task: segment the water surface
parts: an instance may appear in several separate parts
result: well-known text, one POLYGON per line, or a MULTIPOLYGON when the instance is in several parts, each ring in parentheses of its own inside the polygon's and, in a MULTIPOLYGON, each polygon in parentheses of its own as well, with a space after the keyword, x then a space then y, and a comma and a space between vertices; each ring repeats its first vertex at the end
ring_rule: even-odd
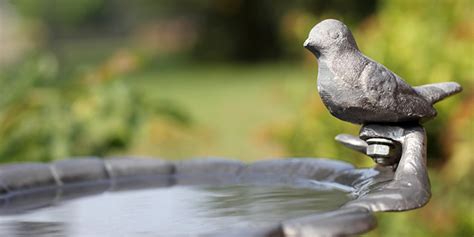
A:
POLYGON ((200 234, 224 231, 229 228, 265 226, 283 220, 329 210, 336 209, 352 198, 347 192, 332 188, 296 188, 280 186, 235 185, 222 187, 208 187, 198 186, 190 187, 182 186, 160 189, 137 190, 124 192, 109 192, 99 195, 62 202, 55 205, 15 215, 0 216, 0 236, 72 236, 76 237, 93 236, 186 236, 190 234, 200 234))

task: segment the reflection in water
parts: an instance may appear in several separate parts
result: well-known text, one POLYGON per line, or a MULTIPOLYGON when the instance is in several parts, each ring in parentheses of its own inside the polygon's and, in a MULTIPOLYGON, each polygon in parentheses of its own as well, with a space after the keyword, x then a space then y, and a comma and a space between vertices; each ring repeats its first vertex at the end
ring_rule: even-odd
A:
POLYGON ((262 226, 286 219, 338 208, 350 199, 350 194, 338 190, 325 188, 312 189, 308 188, 294 188, 282 186, 258 186, 240 185, 238 186, 214 187, 175 187, 164 189, 154 189, 126 192, 107 193, 65 202, 52 206, 21 214, 0 216, 0 236, 158 236, 180 236, 188 234, 206 233, 225 230, 231 227, 245 227, 262 226))
POLYGON ((313 213, 335 209, 349 200, 349 195, 345 194, 340 191, 334 190, 296 189, 291 187, 251 186, 233 186, 229 187, 210 187, 202 189, 209 193, 207 198, 199 201, 197 205, 201 209, 208 210, 197 214, 200 216, 211 218, 234 217, 259 224, 265 223, 270 224, 282 220, 305 215, 313 213))
POLYGON ((58 237, 67 236, 66 233, 67 228, 65 223, 59 222, 40 222, 18 221, 13 221, 11 222, 2 223, 1 229, 3 233, 2 232, 2 236, 20 236, 25 237, 29 236, 42 237, 58 237))

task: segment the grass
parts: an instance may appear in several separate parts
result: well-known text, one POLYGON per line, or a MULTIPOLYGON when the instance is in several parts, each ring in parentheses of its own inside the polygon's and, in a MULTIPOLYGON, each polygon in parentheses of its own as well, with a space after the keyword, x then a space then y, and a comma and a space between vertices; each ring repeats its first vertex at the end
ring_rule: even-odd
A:
POLYGON ((235 158, 248 161, 276 155, 284 155, 280 148, 269 145, 259 141, 260 134, 262 129, 273 123, 290 119, 299 114, 303 105, 311 96, 318 96, 315 85, 316 79, 316 63, 313 68, 302 65, 274 64, 266 64, 257 66, 199 65, 192 65, 180 67, 157 68, 146 73, 132 76, 133 84, 139 90, 150 96, 151 100, 156 102, 164 100, 172 101, 190 114, 194 124, 207 130, 210 146, 201 149, 192 154, 182 154, 182 156, 214 156, 235 158))

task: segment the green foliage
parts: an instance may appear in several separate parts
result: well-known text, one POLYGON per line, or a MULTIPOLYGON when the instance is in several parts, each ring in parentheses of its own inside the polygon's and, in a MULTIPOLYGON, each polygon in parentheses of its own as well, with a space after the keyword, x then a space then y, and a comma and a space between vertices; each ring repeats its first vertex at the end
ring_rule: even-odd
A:
POLYGON ((173 104, 165 101, 153 104, 147 102, 146 98, 137 91, 130 88, 125 80, 117 78, 109 78, 106 73, 99 71, 89 78, 84 77, 77 79, 63 79, 58 77, 56 60, 53 55, 42 54, 34 56, 9 72, 0 76, 0 87, 2 91, 0 118, 0 136, 2 140, 0 147, 0 161, 45 161, 72 156, 95 155, 101 156, 127 150, 133 142, 145 122, 151 118, 161 115, 188 127, 191 122, 187 114, 183 112, 173 104))
POLYGON ((16 1, 11 1, 21 13, 28 17, 33 17, 44 20, 48 24, 58 27, 71 27, 88 21, 94 18, 103 8, 105 0, 87 0, 71 1, 67 0, 63 1, 53 0, 45 0, 41 1, 31 0, 14 0, 16 1))

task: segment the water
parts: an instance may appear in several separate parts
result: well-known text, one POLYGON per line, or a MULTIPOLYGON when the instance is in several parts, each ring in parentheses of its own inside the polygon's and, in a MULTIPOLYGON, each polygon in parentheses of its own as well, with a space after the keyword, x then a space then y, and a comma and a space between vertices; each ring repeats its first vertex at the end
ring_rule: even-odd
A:
POLYGON ((230 228, 263 226, 294 217, 298 217, 314 213, 336 209, 352 198, 347 192, 331 188, 296 188, 281 186, 268 186, 236 185, 221 187, 191 187, 179 186, 161 189, 155 189, 121 192, 111 192, 64 202, 51 206, 15 215, 0 216, 0 236, 75 236, 81 237, 108 236, 186 236, 190 234, 202 234, 225 230, 230 228))

